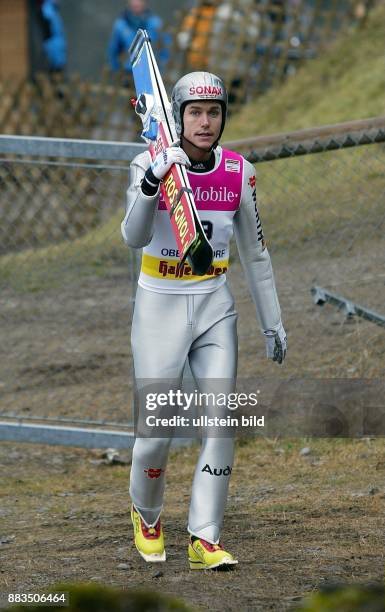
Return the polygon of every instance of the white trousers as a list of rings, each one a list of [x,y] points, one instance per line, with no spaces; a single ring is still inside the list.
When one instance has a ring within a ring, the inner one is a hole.
[[[200,393],[211,392],[214,385],[217,391],[219,378],[221,393],[232,393],[235,388],[238,350],[237,329],[237,314],[234,308],[234,301],[228,286],[224,284],[211,294],[166,294],[154,292],[138,287],[136,298],[131,337],[136,383],[139,387],[150,381],[181,381],[187,360]],[[193,481],[188,524],[188,532],[213,543],[219,542],[234,454],[234,435],[227,432],[225,437],[206,435],[203,439]],[[130,497],[147,525],[154,525],[158,520],[163,504],[167,461],[171,437],[138,437],[134,444],[130,481]],[[139,405],[139,412],[147,408],[143,405]]]

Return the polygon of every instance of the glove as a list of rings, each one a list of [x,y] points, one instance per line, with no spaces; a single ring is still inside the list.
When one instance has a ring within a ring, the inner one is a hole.
[[[268,330],[264,331],[266,346],[267,357],[281,364],[285,358],[287,350],[287,340],[286,333],[282,324],[282,322],[277,330]]]
[[[173,164],[176,163],[189,167],[191,164],[187,155],[180,146],[173,146],[175,147],[170,147],[162,151],[158,154],[154,160],[151,165],[151,171],[155,178],[160,181],[164,178],[170,169]]]

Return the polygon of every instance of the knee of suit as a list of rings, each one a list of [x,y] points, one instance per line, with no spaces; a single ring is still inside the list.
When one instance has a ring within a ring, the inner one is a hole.
[[[201,447],[201,457],[203,453],[216,458],[219,457],[224,457],[228,458],[233,457],[234,452],[235,440],[234,436],[235,434],[235,430],[233,436],[229,433],[228,437],[206,437],[202,438]]]
[[[154,463],[155,459],[159,466],[167,461],[170,446],[172,439],[170,438],[137,438],[134,445],[132,460],[146,463]]]

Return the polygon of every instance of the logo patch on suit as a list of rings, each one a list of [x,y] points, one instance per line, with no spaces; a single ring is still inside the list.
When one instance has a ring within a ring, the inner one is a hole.
[[[239,173],[240,171],[240,160],[226,159],[225,162],[225,171],[228,172],[232,172]]]
[[[164,470],[160,468],[147,468],[149,469],[145,469],[144,471],[150,479],[159,478]]]

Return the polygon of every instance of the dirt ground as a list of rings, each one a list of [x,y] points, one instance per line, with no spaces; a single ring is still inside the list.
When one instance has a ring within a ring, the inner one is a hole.
[[[384,576],[383,521],[385,505],[385,440],[368,437],[354,440],[264,438],[239,441],[222,540],[241,562],[233,573],[193,573],[188,570],[186,551],[186,520],[197,447],[174,451],[170,460],[164,515],[168,560],[162,567],[144,565],[132,545],[128,511],[128,465],[106,465],[101,459],[101,451],[2,442],[0,449],[1,488],[0,523],[0,592],[33,592],[58,582],[95,581],[124,588],[139,587],[175,594],[200,610],[291,610],[302,596],[331,581],[348,582],[382,581]],[[0,383],[2,413],[128,422],[131,417],[131,362],[129,344],[130,294],[126,267],[114,261],[107,276],[88,275],[43,292],[19,293],[5,287],[1,294],[2,332]],[[333,282],[350,297],[376,310],[383,308],[383,286],[377,281],[381,263],[380,251],[370,250],[359,259],[343,258],[313,262],[302,251],[301,259],[291,260],[279,252],[273,260],[289,342],[289,356],[283,369],[264,359],[264,347],[237,263],[229,275],[239,310],[239,376],[257,381],[262,377],[299,378],[374,378],[384,376],[384,331],[365,321],[345,322],[343,314],[331,306],[315,307],[310,296],[310,285],[323,280],[319,272],[326,263]],[[377,279],[363,284],[364,277]]]
[[[176,595],[200,610],[290,610],[306,594],[330,582],[378,582],[384,579],[383,521],[385,504],[384,472],[385,468],[385,446],[383,440],[365,440],[356,441],[314,441],[307,443],[311,453],[301,456],[301,442],[255,440],[239,446],[232,479],[222,540],[241,562],[232,573],[194,573],[188,570],[186,526],[190,489],[196,447],[173,452],[168,469],[168,485],[164,514],[164,523],[168,561],[160,566],[146,565],[134,549],[128,511],[127,486],[128,466],[109,466],[100,461],[101,452],[74,449],[5,443],[1,447],[1,466],[3,482],[1,490],[0,577],[2,592],[34,592],[59,582],[95,581],[122,588],[138,587]]]

